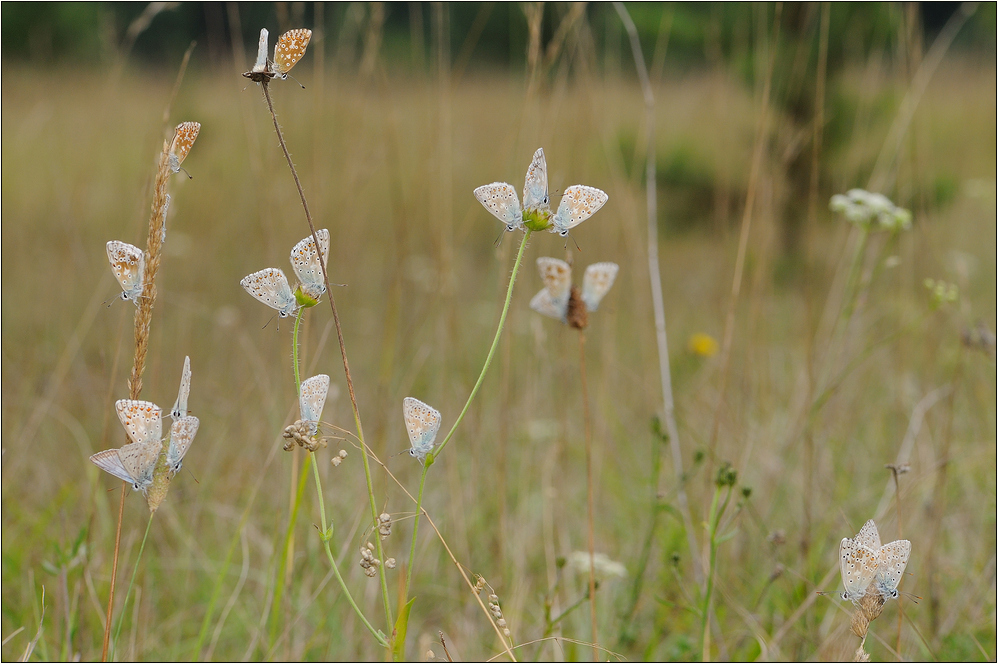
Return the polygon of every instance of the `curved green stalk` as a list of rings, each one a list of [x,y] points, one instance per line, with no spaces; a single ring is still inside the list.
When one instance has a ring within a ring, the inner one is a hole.
[[[435,457],[441,453],[463,419],[483,382],[499,343],[511,302],[512,294],[515,282],[525,249],[532,232],[528,229],[525,233],[521,242],[513,268],[497,330],[481,372],[461,412],[444,439],[433,453],[428,456],[422,471],[415,515],[409,561],[406,571],[405,593],[403,597],[403,605],[409,600],[408,595],[413,569],[419,521],[421,515],[423,491],[427,472]]]
[[[312,461],[313,474],[319,501],[321,531],[320,535],[325,551],[333,572],[348,602],[365,626],[384,648],[389,646],[388,641],[382,633],[372,626],[356,603],[342,577],[330,547],[330,542],[332,535],[332,527],[327,529],[321,481],[317,465],[314,459],[314,452],[310,452],[309,457]]]
[[[305,311],[305,307],[300,307],[296,316],[293,332],[293,363],[296,386],[296,394],[300,396],[301,390],[301,384],[298,352],[299,346],[298,339],[300,324]]]
[[[122,603],[121,611],[115,632],[109,656],[110,661],[114,661],[114,652],[124,620],[128,601],[137,573],[147,539],[150,531],[153,518],[155,513],[151,513],[136,559],[125,597]]]

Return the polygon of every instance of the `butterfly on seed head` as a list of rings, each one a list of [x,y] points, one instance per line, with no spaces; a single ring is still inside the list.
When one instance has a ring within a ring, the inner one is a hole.
[[[138,306],[138,299],[143,289],[144,261],[144,252],[136,246],[116,240],[107,242],[106,249],[112,271],[122,290],[120,297],[123,300],[131,300]]]
[[[302,293],[312,300],[317,301],[326,290],[321,265],[325,265],[328,271],[328,261],[330,241],[329,231],[325,229],[320,229],[315,232],[322,255],[322,262],[320,266],[319,255],[315,247],[315,239],[310,235],[298,242],[293,248],[290,255],[290,262],[299,280]]]
[[[273,61],[268,61],[267,54],[269,33],[264,27],[260,33],[256,63],[249,72],[242,75],[256,82],[268,82],[275,77],[285,81],[288,77],[288,73],[303,56],[312,34],[311,30],[305,29],[295,29],[282,34],[275,46]]]
[[[403,411],[404,421],[411,445],[409,455],[419,460],[421,464],[425,464],[427,455],[433,451],[436,436],[441,424],[441,414],[435,409],[419,400],[412,397],[406,397],[403,402]]]
[[[844,589],[841,595],[842,599],[850,601],[856,604],[866,594],[868,586],[875,580],[877,572],[877,555],[875,551],[851,538],[843,538],[840,543],[839,550],[839,557],[840,571]]]
[[[539,313],[566,322],[572,290],[571,277],[571,266],[565,261],[548,257],[538,257],[537,264],[544,286],[531,300],[530,307]],[[610,262],[602,262],[588,266],[584,274],[581,299],[588,311],[592,312],[596,311],[600,302],[612,286],[619,269],[617,264]]]
[[[201,127],[200,123],[196,122],[183,122],[176,127],[174,136],[170,145],[168,155],[169,166],[172,172],[177,174],[181,169],[181,165],[189,153],[197,137]]]
[[[170,431],[169,444],[167,450],[167,464],[174,476],[181,468],[182,462],[191,445],[199,427],[199,419],[192,415],[188,415],[187,408],[191,383],[190,356],[185,356],[180,387],[177,399],[169,415],[173,421]]]
[[[283,272],[277,268],[266,268],[246,276],[240,281],[240,285],[254,298],[277,311],[279,316],[283,318],[294,314],[298,308],[298,303]]]
[[[309,424],[309,435],[315,436],[318,431],[318,426],[326,399],[330,383],[330,377],[324,374],[320,374],[309,378],[302,382],[299,400],[301,422]]]
[[[897,599],[900,593],[897,588],[903,576],[909,557],[911,549],[911,543],[907,540],[896,540],[880,547],[877,553],[877,568],[874,586],[884,599]]]
[[[136,400],[118,400],[115,405],[119,419],[131,442],[121,448],[105,450],[91,456],[90,460],[101,469],[133,485],[136,490],[147,491],[152,482],[152,475],[162,447],[162,420],[160,408],[151,402]]]
[[[180,386],[177,399],[169,415],[174,421],[187,416],[187,407],[191,384],[191,377],[190,360],[189,356],[185,356]]]

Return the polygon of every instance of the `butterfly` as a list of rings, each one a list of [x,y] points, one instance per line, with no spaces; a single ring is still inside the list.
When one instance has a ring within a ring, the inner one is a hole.
[[[571,268],[565,261],[547,257],[541,257],[536,260],[544,286],[531,300],[530,307],[539,313],[565,322],[569,307],[569,301],[571,297]],[[613,284],[619,268],[617,264],[610,262],[603,262],[589,265],[584,274],[581,298],[588,311],[596,311],[600,302]]]
[[[309,378],[302,382],[299,401],[301,421],[310,424],[309,434],[313,436],[318,432],[318,425],[326,399],[330,382],[329,375],[320,374]]]
[[[181,469],[183,459],[191,445],[199,427],[199,418],[189,415],[175,419],[171,427],[166,459],[168,466],[174,475]]]
[[[856,604],[866,593],[868,586],[876,579],[878,568],[878,560],[877,553],[868,547],[850,538],[843,538],[839,547],[840,569],[844,590],[841,597]]]
[[[874,521],[871,519],[866,522],[854,539],[856,543],[865,546],[876,553],[881,547],[881,542],[878,530]]]
[[[318,253],[315,248],[315,242],[311,235],[296,244],[290,253],[290,260],[295,273],[301,283],[302,292],[313,300],[318,300],[325,291],[322,269],[319,262]],[[328,267],[328,261],[330,238],[328,229],[318,229],[316,233],[321,251],[323,264]]]
[[[411,446],[409,454],[425,464],[426,457],[433,449],[435,439],[441,424],[441,414],[430,406],[412,397],[406,397],[403,402],[403,412],[404,420]]]
[[[552,218],[552,224],[548,231],[566,237],[572,229],[596,213],[608,201],[608,195],[600,189],[583,185],[573,185],[566,189],[560,202],[556,213]]]
[[[526,174],[523,195],[523,206],[522,209],[514,187],[508,183],[497,182],[474,189],[474,195],[487,210],[505,224],[508,232],[523,228],[524,214],[531,213],[549,213],[549,197],[545,155],[541,147],[534,154]]]
[[[197,137],[201,127],[200,123],[196,122],[183,122],[176,127],[175,134],[170,146],[168,155],[169,165],[172,172],[177,174],[181,169],[181,165],[187,156]]]
[[[303,56],[312,34],[311,30],[305,29],[295,29],[287,32],[282,35],[275,46],[273,62],[267,62],[267,51],[269,35],[267,29],[261,29],[259,40],[257,59],[251,71],[245,72],[244,76],[256,82],[268,81],[275,77],[285,81],[288,77],[288,73]]]
[[[101,469],[124,481],[131,483],[134,489],[145,493],[153,481],[153,472],[162,447],[162,442],[157,440],[139,444],[129,444],[119,449],[110,449],[99,452],[91,456],[90,460]]]
[[[280,317],[288,317],[296,312],[298,305],[284,273],[279,268],[267,268],[244,277],[239,284],[254,298],[272,308],[277,310]]]
[[[903,576],[908,560],[911,549],[911,543],[907,540],[896,540],[880,547],[876,555],[877,561],[876,577],[874,582],[874,586],[884,599],[898,598],[899,594],[897,587]]]
[[[117,415],[131,442],[135,444],[143,444],[162,441],[162,416],[161,409],[155,404],[151,402],[138,400],[118,400],[115,405]]]
[[[191,383],[191,379],[190,360],[189,356],[185,356],[180,386],[178,396],[169,415],[172,420],[176,421],[187,416],[187,405]]]
[[[131,300],[137,304],[143,289],[144,257],[144,252],[136,246],[123,242],[114,240],[108,242],[106,246],[107,255],[114,275],[122,289],[121,300]]]

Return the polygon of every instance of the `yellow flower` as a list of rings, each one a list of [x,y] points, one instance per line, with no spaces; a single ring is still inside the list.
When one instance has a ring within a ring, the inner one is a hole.
[[[718,349],[718,345],[715,339],[709,335],[704,333],[696,333],[690,337],[688,344],[688,350],[693,354],[704,357],[710,357],[716,354]]]

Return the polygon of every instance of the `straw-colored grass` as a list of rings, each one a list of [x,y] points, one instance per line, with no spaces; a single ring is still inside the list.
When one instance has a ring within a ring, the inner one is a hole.
[[[961,345],[961,331],[980,320],[995,329],[996,237],[995,68],[956,59],[943,63],[916,115],[893,200],[914,210],[915,228],[886,249],[900,264],[878,272],[846,346],[850,358],[901,328],[902,336],[874,350],[841,384],[811,427],[816,453],[814,480],[805,480],[800,424],[812,339],[851,227],[823,209],[806,239],[807,264],[791,279],[782,278],[777,212],[786,188],[775,157],[763,169],[735,328],[725,404],[710,472],[693,460],[709,439],[719,384],[717,359],[692,355],[685,344],[694,333],[722,336],[755,121],[751,91],[718,76],[657,82],[658,146],[663,156],[684,148],[727,182],[735,201],[720,225],[709,210],[692,210],[700,224],[665,217],[660,248],[677,411],[695,521],[707,519],[716,467],[729,460],[751,496],[717,549],[711,642],[715,658],[842,659],[855,650],[846,606],[813,593],[834,566],[838,540],[874,516],[886,539],[894,539],[895,506],[875,515],[915,405],[934,388],[953,389],[925,415],[900,485],[905,533],[914,546],[902,589],[926,598],[917,605],[905,600],[901,644],[907,658],[995,658],[996,438],[994,357]],[[501,227],[472,197],[473,187],[497,180],[519,184],[533,149],[545,147],[552,192],[580,182],[609,192],[607,207],[575,230],[581,265],[612,259],[622,270],[585,334],[596,475],[596,550],[628,566],[629,578],[599,585],[600,643],[630,659],[699,658],[699,602],[679,518],[661,516],[633,615],[624,619],[651,513],[653,446],[669,457],[649,425],[662,401],[647,273],[641,155],[633,152],[644,110],[636,82],[580,76],[525,98],[525,82],[469,74],[443,98],[432,79],[328,76],[317,100],[307,61],[295,72],[309,88],[274,83],[275,104],[316,224],[333,235],[328,272],[337,300],[368,443],[382,460],[407,448],[400,403],[410,394],[436,406],[447,429],[467,397],[492,339],[517,241],[492,248]],[[384,655],[339,597],[313,523],[319,523],[314,493],[306,493],[284,607],[271,607],[274,573],[288,516],[289,471],[280,431],[298,416],[290,357],[291,322],[277,320],[239,288],[239,278],[266,265],[287,269],[290,247],[307,234],[298,197],[259,90],[236,74],[189,70],[169,122],[199,120],[203,129],[185,165],[194,178],[175,177],[142,397],[170,407],[184,354],[192,360],[191,410],[202,421],[198,436],[153,525],[117,653],[123,659],[190,658],[212,590],[229,548],[236,546],[202,658],[381,659]],[[6,68],[2,86],[3,398],[3,639],[23,627],[2,649],[4,659],[18,657],[35,634],[45,585],[45,627],[34,651],[38,658],[99,657],[120,483],[99,472],[86,457],[121,441],[112,403],[127,394],[133,310],[131,304],[100,305],[118,293],[103,250],[109,238],[138,243],[144,236],[171,74],[128,74],[115,85],[92,73]],[[585,594],[589,578],[558,569],[556,559],[586,548],[585,465],[576,332],[532,313],[526,304],[539,287],[532,260],[564,253],[562,238],[538,233],[530,241],[496,362],[460,429],[428,476],[424,504],[459,560],[494,588],[516,645],[544,635],[545,597],[561,574],[554,604],[564,609]],[[444,657],[438,629],[454,658],[478,659],[502,652],[494,632],[430,529],[421,527],[407,655]],[[380,590],[357,566],[369,511],[360,456],[348,440],[317,455],[341,568],[370,619],[380,616]],[[329,373],[339,390],[322,419],[352,431],[353,422],[328,308],[313,308],[304,327],[302,374]],[[845,148],[829,157],[828,194],[865,184],[891,118],[868,112]],[[385,554],[406,560],[412,503],[375,467],[375,489],[394,522]],[[858,105],[883,104],[882,91],[904,92],[898,81],[851,71],[835,84]],[[119,574],[128,574],[146,521],[145,501],[127,497]],[[865,643],[875,660],[894,656],[897,605],[891,603]],[[935,568],[926,565],[934,485],[941,464],[948,464]],[[958,284],[961,301],[930,315],[927,276]],[[591,633],[587,608],[570,614],[553,632],[585,643]],[[388,460],[391,470],[415,494],[419,465],[405,454]],[[540,657],[589,658],[586,645],[543,645]],[[811,494],[810,547],[802,551],[802,493]],[[270,647],[267,615],[281,613],[279,639]],[[955,182],[955,194],[937,206],[936,192]],[[328,460],[341,446],[351,454],[336,468]]]

